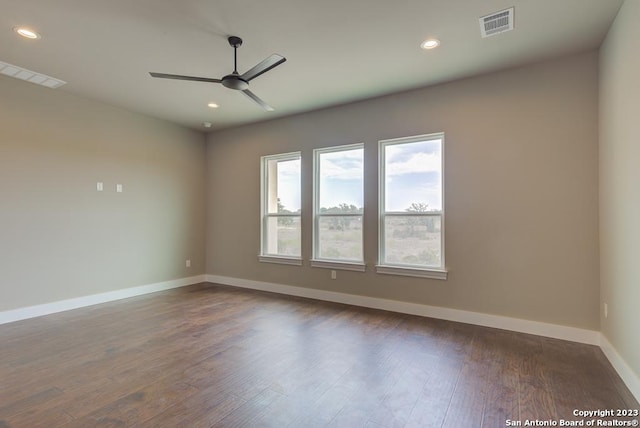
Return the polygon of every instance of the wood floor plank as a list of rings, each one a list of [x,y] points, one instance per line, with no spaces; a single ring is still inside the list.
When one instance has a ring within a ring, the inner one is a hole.
[[[125,426],[156,427],[178,427],[205,428],[216,426],[230,414],[245,404],[244,400],[232,394],[221,392],[214,389],[206,389],[180,402],[154,417],[139,424]]]
[[[5,420],[3,426],[3,421],[0,419],[0,427],[23,428],[65,428],[74,421],[74,418],[70,415],[63,411],[57,410],[48,410],[40,411],[39,408],[18,414]]]
[[[521,420],[518,394],[519,388],[519,369],[518,364],[520,356],[519,350],[523,349],[517,334],[492,330],[486,330],[485,340],[484,344],[485,348],[484,357],[487,363],[486,368],[490,376],[486,388],[487,392],[485,406],[483,410],[482,427],[504,427],[507,420]],[[482,371],[482,365],[477,368]]]
[[[290,425],[292,427],[318,428],[327,426],[338,414],[349,401],[354,399],[357,390],[349,383],[339,381],[324,392],[318,399],[311,403],[309,412],[296,418]]]
[[[523,357],[519,369],[518,399],[520,404],[520,415],[522,419],[546,421],[558,419],[558,415],[553,397],[551,383],[551,371],[548,367],[544,365],[542,342],[540,348]]]
[[[394,374],[396,378],[395,384],[388,389],[379,406],[371,411],[369,417],[369,421],[382,426],[389,427],[404,427],[407,423],[422,391],[428,379],[428,368],[421,365],[423,364],[410,364],[403,367]]]
[[[462,370],[459,377],[449,404],[442,427],[449,428],[465,427],[470,428],[482,426],[482,422],[485,406],[487,399],[484,387],[486,381],[483,372],[478,372],[476,367],[471,365],[465,365]]]
[[[239,406],[230,412],[223,418],[210,426],[214,427],[235,428],[253,426],[253,421],[259,418],[273,403],[282,398],[281,394],[267,388],[255,397]]]
[[[201,395],[199,390],[182,381],[174,375],[142,387],[135,391],[104,406],[69,424],[69,428],[98,427],[108,423],[112,424],[116,423],[122,426],[138,426],[142,423],[162,413],[167,409],[184,401],[195,394]]]
[[[637,402],[598,347],[445,321],[210,284],[201,284],[0,326],[0,428],[124,426],[129,427],[253,427],[260,426],[295,427],[504,427],[506,420],[555,420],[568,417],[575,408],[640,408]]]
[[[8,400],[3,404],[0,404],[0,414],[6,415],[8,417],[24,412],[28,411],[33,408],[37,408],[42,406],[47,402],[63,394],[63,391],[57,388],[48,388],[35,393],[26,398],[19,399],[14,401]]]
[[[438,428],[442,426],[449,407],[456,386],[462,371],[463,364],[457,360],[444,357],[433,357],[424,361],[430,368],[428,372],[428,377],[422,389],[418,394],[418,398],[407,420],[406,427],[411,428]]]

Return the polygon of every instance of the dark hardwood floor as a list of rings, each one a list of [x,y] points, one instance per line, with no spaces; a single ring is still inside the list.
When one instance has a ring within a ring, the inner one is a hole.
[[[455,428],[506,427],[506,420],[581,420],[573,415],[574,409],[640,409],[640,407],[597,347],[476,326],[208,284],[202,284],[0,326],[0,427],[243,427],[450,427]]]

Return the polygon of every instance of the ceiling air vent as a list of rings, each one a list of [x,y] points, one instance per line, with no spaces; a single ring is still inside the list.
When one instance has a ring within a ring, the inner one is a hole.
[[[38,84],[46,87],[55,89],[65,84],[66,82],[46,75],[28,70],[21,67],[2,62],[0,62],[0,72],[1,74]]]
[[[481,33],[482,37],[484,38],[508,31],[512,30],[514,27],[514,9],[513,7],[479,18]]]

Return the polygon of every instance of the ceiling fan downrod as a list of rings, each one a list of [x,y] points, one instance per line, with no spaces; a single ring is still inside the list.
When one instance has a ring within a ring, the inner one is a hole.
[[[243,42],[241,38],[236,36],[229,36],[228,39],[229,44],[234,48],[234,69],[233,74],[239,74],[237,70],[237,48],[241,46]]]
[[[222,79],[222,83],[225,87],[236,90],[246,90],[249,86],[247,81],[241,78],[237,70],[237,48],[242,45],[242,38],[235,36],[231,36],[227,38],[229,43],[234,49],[234,69],[232,73],[223,77]]]

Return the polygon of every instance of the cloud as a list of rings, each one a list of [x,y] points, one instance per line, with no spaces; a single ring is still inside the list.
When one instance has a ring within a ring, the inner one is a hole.
[[[279,161],[277,165],[278,169],[278,176],[299,177],[300,173],[301,164],[300,159],[294,159],[296,160]]]
[[[407,174],[416,173],[437,172],[441,171],[441,158],[439,153],[428,153],[420,152],[413,154],[409,157],[398,161],[390,160],[391,156],[387,158],[387,162],[385,170],[387,176],[390,177]]]
[[[363,176],[363,149],[357,149],[323,154],[320,159],[320,167],[322,177],[341,180],[351,180],[355,179],[362,180]]]

